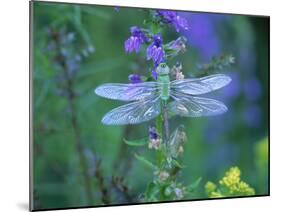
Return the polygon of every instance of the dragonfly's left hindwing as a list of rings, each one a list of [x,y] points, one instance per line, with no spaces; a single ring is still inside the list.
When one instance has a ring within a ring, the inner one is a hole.
[[[102,123],[108,125],[117,125],[134,124],[138,124],[152,119],[159,115],[161,111],[160,97],[159,90],[159,86],[157,82],[145,82],[141,83],[131,84],[111,83],[103,84],[95,89],[95,93],[100,96],[111,99],[119,100],[124,101],[133,101],[133,102],[119,107],[112,110],[105,115],[102,120]]]

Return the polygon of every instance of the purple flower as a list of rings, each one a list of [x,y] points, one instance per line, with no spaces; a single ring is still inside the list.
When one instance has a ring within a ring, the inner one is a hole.
[[[138,53],[141,47],[141,43],[142,45],[146,40],[147,39],[145,35],[142,31],[141,29],[136,26],[130,27],[131,35],[125,42],[125,51],[128,53],[132,53],[134,50],[137,54]]]
[[[158,138],[158,133],[157,135],[156,128],[155,127],[151,127],[150,125],[149,130],[149,138],[150,140],[154,140]]]
[[[185,18],[184,18],[180,16],[175,12],[174,11],[162,10],[157,10],[157,14],[161,17],[162,17],[164,23],[166,23],[174,26],[177,32],[179,32],[181,30],[188,30],[188,24]]]
[[[150,125],[149,130],[149,138],[148,147],[149,149],[153,149],[157,150],[159,149],[161,144],[161,140],[156,131],[156,128],[155,127],[151,127]]]
[[[160,34],[156,34],[158,35],[154,35],[153,40],[153,41],[148,47],[146,52],[147,60],[153,59],[154,64],[156,68],[160,63],[164,61],[165,56],[165,52],[162,45],[162,38]]]
[[[151,75],[155,81],[156,79],[157,81],[158,75],[157,77],[157,72],[154,70],[151,71]]]
[[[139,74],[130,74],[128,77],[129,81],[134,84],[137,83],[138,83],[142,82],[141,77]]]

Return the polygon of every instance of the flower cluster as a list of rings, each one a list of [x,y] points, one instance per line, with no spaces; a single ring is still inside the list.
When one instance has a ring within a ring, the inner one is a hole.
[[[220,180],[219,184],[228,188],[231,194],[251,195],[254,195],[255,193],[254,189],[253,189],[246,183],[240,180],[241,171],[240,170],[238,167],[232,167],[225,175],[222,180]]]
[[[156,14],[153,17],[152,23],[156,24],[156,30],[148,29],[141,28],[137,26],[132,26],[130,29],[131,36],[124,42],[124,46],[126,53],[139,53],[143,45],[147,45],[146,50],[146,59],[153,61],[153,67],[155,67],[151,69],[151,74],[154,80],[157,80],[157,74],[154,69],[162,62],[166,62],[167,58],[176,56],[186,50],[186,38],[181,36],[175,40],[172,41],[166,44],[163,43],[163,38],[160,32],[160,27],[165,24],[174,26],[177,32],[188,29],[186,19],[182,17],[177,13],[173,11],[161,10],[157,10],[152,14]],[[133,84],[136,80],[128,78]],[[139,80],[136,81],[139,82]]]
[[[161,17],[161,18],[164,23],[172,25],[176,30],[178,33],[181,30],[188,30],[188,24],[185,18],[181,17],[177,12],[165,10],[157,10],[157,15]]]
[[[254,195],[256,191],[252,188],[246,183],[240,179],[241,172],[239,168],[237,167],[232,167],[226,173],[224,177],[219,181],[220,187],[220,189],[217,189],[217,187],[214,183],[210,182],[207,182],[205,186],[205,190],[208,196],[212,198],[215,198],[229,196],[245,196]]]

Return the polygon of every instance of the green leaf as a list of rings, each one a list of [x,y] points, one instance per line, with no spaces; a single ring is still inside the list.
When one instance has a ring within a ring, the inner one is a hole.
[[[74,10],[73,16],[70,16],[70,19],[72,19],[72,21],[76,29],[81,36],[87,44],[88,45],[92,45],[91,38],[87,30],[85,30],[85,28],[82,23],[81,18],[81,8],[80,6],[76,6],[75,5]]]
[[[202,177],[199,177],[198,179],[188,186],[187,185],[187,189],[189,192],[193,192],[199,185],[202,179]]]
[[[124,139],[126,138],[123,139],[126,144],[130,146],[143,146],[147,144],[147,138],[140,139],[136,140],[129,140],[131,141]]]
[[[138,155],[139,154],[135,154],[135,158],[137,159],[145,165],[150,168],[154,170],[158,168],[154,165],[154,164],[143,157]]]
[[[159,185],[158,187],[155,183],[151,182],[152,183],[149,183],[147,187],[144,196],[145,194],[145,200],[148,201],[157,201],[157,197],[156,196],[160,191]]]
[[[141,80],[143,81],[147,81],[148,79],[149,78],[145,76],[141,76]]]
[[[177,160],[173,159],[172,160],[172,164],[176,167],[180,168],[181,169],[182,169],[186,166],[181,165]]]
[[[160,29],[159,24],[156,22],[152,22],[151,25],[151,30],[153,34],[155,34],[159,33]]]

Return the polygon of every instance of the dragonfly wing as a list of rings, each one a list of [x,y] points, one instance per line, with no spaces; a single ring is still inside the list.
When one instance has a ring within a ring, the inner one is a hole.
[[[117,125],[134,124],[138,124],[152,119],[159,115],[161,111],[160,98],[159,96],[155,98],[155,95],[154,98],[150,98],[144,99],[131,103],[118,107],[112,110],[105,115],[102,120],[102,123],[108,125]]]
[[[180,94],[182,95],[177,94],[179,95],[175,95],[171,96],[176,100],[168,104],[169,110],[169,111],[178,115],[188,117],[194,117],[209,116],[218,115],[226,112],[227,108],[222,102],[212,99],[200,97],[196,97],[185,95],[187,94]]]
[[[113,83],[109,83],[98,86],[95,90],[95,93],[100,96],[110,99],[126,101],[133,101],[142,99],[153,95],[157,93],[158,89],[158,87],[157,82],[144,82],[142,83],[129,84]]]
[[[216,90],[225,86],[229,83],[230,83],[231,79],[229,76],[222,74],[214,74],[216,75],[212,75],[201,78],[190,79],[176,80],[172,82],[171,83],[171,89],[175,91],[176,92],[181,92],[187,94],[194,95],[198,95],[207,93]]]

